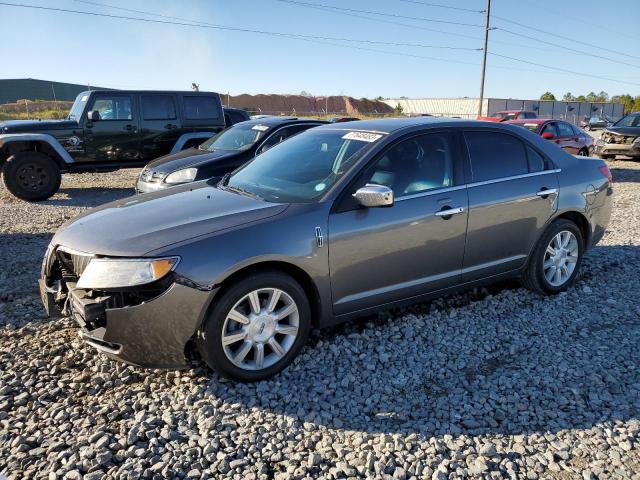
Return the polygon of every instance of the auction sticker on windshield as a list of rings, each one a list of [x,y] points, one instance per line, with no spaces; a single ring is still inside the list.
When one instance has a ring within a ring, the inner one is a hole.
[[[269,127],[264,125],[256,125],[252,127],[252,130],[263,131],[265,131],[269,129]]]
[[[342,139],[347,140],[355,140],[367,142],[373,142],[377,140],[383,136],[382,134],[367,132],[356,131],[352,131],[343,136]]]

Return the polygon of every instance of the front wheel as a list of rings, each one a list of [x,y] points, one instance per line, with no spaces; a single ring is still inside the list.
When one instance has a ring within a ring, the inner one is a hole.
[[[56,161],[46,155],[36,152],[20,152],[9,157],[3,166],[3,180],[6,187],[14,196],[27,201],[40,201],[48,199],[57,192],[61,182],[61,173]]]
[[[294,279],[280,272],[265,272],[248,276],[227,288],[215,304],[198,336],[198,349],[202,357],[209,366],[225,377],[241,381],[256,381],[266,379],[276,374],[289,365],[306,342],[310,330],[311,318],[309,302],[303,289]]]
[[[580,268],[584,251],[584,240],[581,232],[575,223],[568,220],[557,220],[550,225],[539,240],[532,253],[522,279],[525,286],[531,290],[544,295],[556,294],[566,290],[574,283]]]
[[[589,155],[589,153],[587,149],[582,149],[578,151],[577,155],[580,156],[588,157]]]

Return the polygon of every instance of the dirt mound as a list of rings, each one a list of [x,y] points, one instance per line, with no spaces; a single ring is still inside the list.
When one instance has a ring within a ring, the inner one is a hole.
[[[281,113],[292,114],[335,114],[355,115],[376,114],[386,114],[393,113],[393,108],[386,104],[376,100],[360,99],[344,96],[314,97],[315,96],[292,95],[260,94],[256,95],[243,94],[235,96],[221,96],[224,103],[237,108],[241,108],[265,114],[277,114]]]

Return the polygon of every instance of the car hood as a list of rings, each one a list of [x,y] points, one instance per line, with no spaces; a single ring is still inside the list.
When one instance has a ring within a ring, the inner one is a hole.
[[[135,257],[182,241],[236,227],[277,215],[285,210],[289,204],[270,203],[216,188],[205,181],[201,181],[157,192],[126,198],[89,210],[61,227],[52,240],[53,245],[61,245],[77,251],[101,255]]]
[[[640,127],[618,127],[612,126],[605,129],[604,132],[626,135],[631,136],[637,135],[635,136],[640,136]]]
[[[73,120],[12,120],[10,121],[0,122],[0,134],[11,133],[19,133],[34,132],[46,130],[59,130],[78,127],[78,123]]]
[[[190,148],[174,154],[161,157],[149,163],[145,168],[157,172],[167,173],[182,169],[182,168],[195,167],[221,159],[227,159],[238,155],[244,152],[214,151],[200,150],[197,148]]]

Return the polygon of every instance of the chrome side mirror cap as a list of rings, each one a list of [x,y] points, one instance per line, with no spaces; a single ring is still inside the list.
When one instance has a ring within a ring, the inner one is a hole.
[[[392,206],[394,202],[394,194],[392,189],[384,185],[372,184],[368,184],[363,187],[359,188],[352,196],[363,206],[367,208],[384,207]]]

